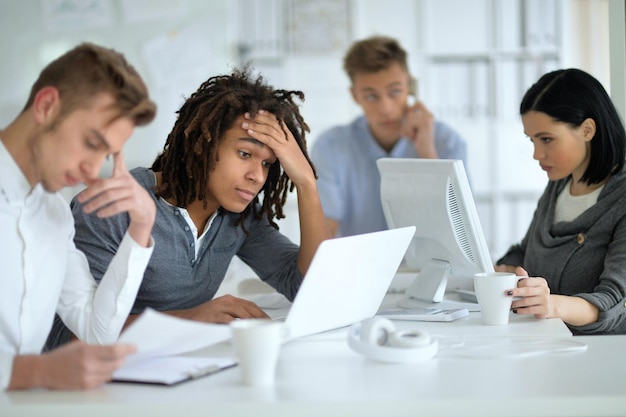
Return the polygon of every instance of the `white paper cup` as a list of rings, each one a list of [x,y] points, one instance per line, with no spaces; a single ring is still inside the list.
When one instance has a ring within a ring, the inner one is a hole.
[[[481,311],[482,322],[487,325],[505,325],[509,323],[510,310],[513,297],[505,295],[505,291],[517,287],[517,282],[518,278],[514,273],[500,272],[491,272],[487,273],[479,273],[474,275],[474,288]]]
[[[283,337],[283,322],[274,321],[267,319],[241,319],[232,321],[230,325],[232,331],[233,341],[243,383],[249,386],[272,386],[275,380],[276,368]]]

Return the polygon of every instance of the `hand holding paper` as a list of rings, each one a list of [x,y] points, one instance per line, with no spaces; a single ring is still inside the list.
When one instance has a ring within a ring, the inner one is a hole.
[[[181,319],[158,312],[152,309],[146,309],[143,314],[125,330],[119,338],[119,342],[135,345],[137,349],[136,353],[129,355],[124,365],[114,373],[114,380],[132,382],[171,384],[207,375],[236,364],[235,360],[231,358],[216,358],[189,356],[174,356],[193,351],[228,340],[231,336],[230,328],[226,325],[210,324]]]

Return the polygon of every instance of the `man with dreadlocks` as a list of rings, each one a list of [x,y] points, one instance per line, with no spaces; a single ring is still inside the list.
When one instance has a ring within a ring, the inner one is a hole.
[[[232,74],[210,77],[180,108],[177,119],[163,149],[150,168],[136,168],[130,172],[152,194],[157,206],[157,214],[153,232],[155,247],[127,325],[147,307],[179,317],[207,322],[226,323],[236,318],[267,317],[255,303],[228,295],[213,299],[233,257],[237,256],[252,268],[261,279],[292,301],[319,244],[330,237],[317,191],[316,173],[307,153],[305,135],[308,129],[293,98],[304,99],[303,92],[272,89],[260,76],[252,80],[249,70],[235,70]],[[128,216],[120,215],[103,220],[84,215],[79,202],[74,199],[72,206],[76,224],[76,245],[87,255],[93,275],[99,280],[128,227]],[[283,210],[287,195],[294,187],[297,191],[301,239],[299,247],[278,231],[275,220],[284,217]],[[48,348],[64,343],[71,335],[58,319],[48,341]]]

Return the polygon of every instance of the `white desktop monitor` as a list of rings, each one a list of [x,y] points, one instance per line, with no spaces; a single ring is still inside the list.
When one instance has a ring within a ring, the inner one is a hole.
[[[405,158],[383,158],[376,161],[381,177],[381,201],[389,229],[412,225],[416,227],[415,235],[405,255],[405,267],[418,273],[406,292],[409,297],[432,302],[442,302],[446,288],[473,290],[473,277],[475,273],[493,271],[493,265],[483,233],[464,166],[461,160]]]

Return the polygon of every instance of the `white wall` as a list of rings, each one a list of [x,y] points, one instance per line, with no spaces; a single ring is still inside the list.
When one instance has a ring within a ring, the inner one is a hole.
[[[175,118],[175,111],[190,93],[209,76],[229,72],[232,67],[241,64],[238,49],[247,40],[242,34],[254,24],[258,38],[276,37],[279,41],[284,25],[291,24],[286,16],[273,22],[264,15],[256,19],[254,13],[267,13],[266,3],[276,10],[283,5],[283,0],[96,0],[88,2],[76,0],[0,0],[0,126],[4,126],[21,110],[31,85],[41,68],[52,59],[81,41],[91,41],[114,48],[124,53],[144,77],[158,106],[158,118],[150,125],[136,130],[124,151],[128,166],[149,165],[161,148]],[[332,125],[350,120],[358,111],[348,93],[348,80],[342,70],[343,44],[339,44],[322,53],[314,51],[256,60],[255,65],[276,87],[302,89],[307,96],[302,111],[311,128],[310,144],[320,131]],[[312,1],[300,0],[301,5],[334,8],[345,4],[348,8],[348,41],[378,33],[398,37],[409,53],[411,67],[418,77],[422,67],[418,57],[424,45],[423,32],[417,23],[427,0],[378,0]],[[608,5],[611,0],[559,0],[563,14],[561,31],[562,51],[562,66],[582,68],[592,73],[610,89],[608,21]],[[295,198],[290,198],[287,219],[281,222],[281,228],[293,241],[300,241]],[[462,30],[450,30],[448,45],[472,35]],[[509,235],[521,234],[525,229],[527,219],[510,226]],[[465,6],[470,2],[489,6],[491,0],[458,0]],[[480,166],[473,166],[472,177],[480,178]],[[510,158],[530,158],[531,154],[518,156],[513,148]],[[343,29],[333,27],[340,36]],[[240,274],[250,274],[244,267]]]
[[[226,71],[233,65],[233,19],[229,15],[228,0],[177,0],[159,1],[137,0],[62,1],[50,0],[0,0],[0,54],[2,61],[0,68],[0,127],[12,120],[24,104],[31,86],[40,70],[51,60],[80,42],[89,41],[120,50],[144,77],[158,106],[157,119],[148,126],[137,129],[125,149],[125,156],[129,166],[150,164],[161,148],[175,118],[175,112],[183,101],[183,97],[191,93],[210,75]]]

